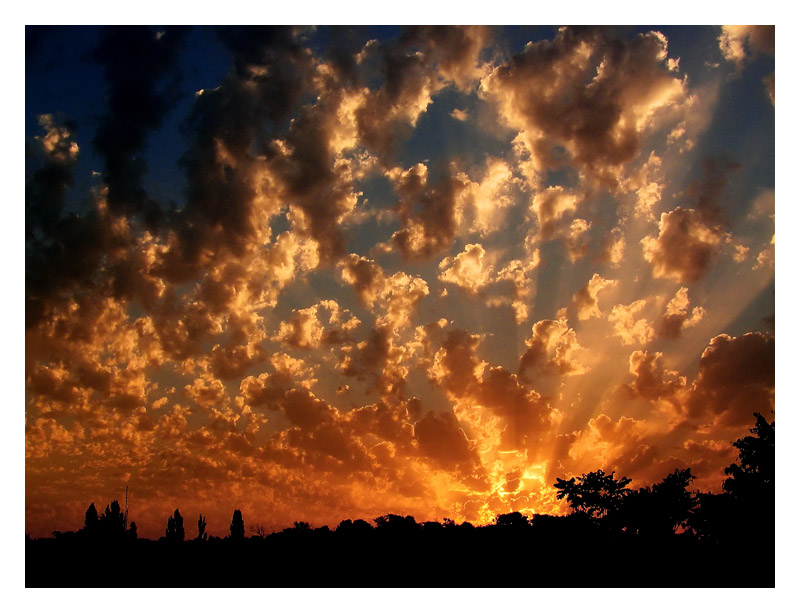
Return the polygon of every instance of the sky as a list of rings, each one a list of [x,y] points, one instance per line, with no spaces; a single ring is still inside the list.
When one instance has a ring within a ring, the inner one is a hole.
[[[748,434],[756,410],[774,419],[775,341],[775,80],[774,27],[534,27],[178,28],[26,27],[25,83],[25,530],[34,537],[79,528],[90,501],[100,509],[129,490],[129,509],[142,537],[158,538],[174,508],[180,508],[191,538],[196,515],[206,515],[210,535],[225,536],[234,507],[242,510],[246,525],[278,530],[300,520],[317,526],[390,513],[488,524],[499,512],[562,513],[568,509],[555,498],[554,480],[602,468],[646,486],[678,468],[691,467],[697,490],[720,492],[724,468],[737,458],[731,441]]]

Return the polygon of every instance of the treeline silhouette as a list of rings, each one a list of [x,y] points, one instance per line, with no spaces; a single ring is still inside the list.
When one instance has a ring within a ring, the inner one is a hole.
[[[374,518],[374,524],[362,519],[345,519],[333,530],[299,521],[289,528],[268,535],[262,526],[251,526],[247,537],[242,512],[234,509],[229,534],[223,538],[207,535],[205,516],[198,516],[196,536],[188,540],[179,509],[166,520],[165,535],[156,541],[138,538],[135,521],[131,525],[115,500],[99,515],[93,503],[87,508],[84,527],[74,532],[54,532],[52,538],[32,539],[26,535],[26,587],[215,587],[340,587],[525,587],[775,587],[774,425],[758,413],[752,434],[734,442],[740,459],[725,470],[727,477],[720,495],[688,490],[694,478],[690,469],[676,470],[658,483],[635,490],[628,487],[632,480],[599,471],[556,481],[557,497],[567,501],[573,512],[564,516],[534,514],[532,518],[516,512],[497,515],[494,524],[477,526],[448,519],[418,523],[413,517],[389,514]]]

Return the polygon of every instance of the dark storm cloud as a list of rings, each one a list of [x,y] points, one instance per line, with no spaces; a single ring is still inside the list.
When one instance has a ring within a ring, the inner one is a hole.
[[[143,155],[148,132],[156,130],[179,97],[178,90],[179,76],[173,70],[187,30],[183,27],[166,27],[158,32],[147,26],[104,27],[93,58],[104,66],[108,112],[101,122],[93,141],[96,148],[105,161],[105,181],[108,188],[108,202],[113,213],[142,213],[152,226],[163,215],[158,205],[149,199],[142,184],[147,168]],[[163,85],[162,80],[172,76],[171,82]]]

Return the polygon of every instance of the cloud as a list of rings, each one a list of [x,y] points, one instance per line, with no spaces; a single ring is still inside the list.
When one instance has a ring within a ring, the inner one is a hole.
[[[681,376],[675,371],[665,369],[662,363],[663,353],[634,350],[629,357],[629,373],[634,376],[634,382],[627,387],[633,395],[651,399],[656,399],[666,396],[674,395],[678,391],[684,388],[686,384],[686,378]]]
[[[544,398],[534,391],[528,389],[520,383],[516,375],[507,371],[501,367],[490,367],[483,375],[480,382],[475,388],[473,395],[476,401],[488,408],[490,412],[502,419],[507,426],[501,433],[501,449],[514,449],[535,448],[550,427],[553,419],[553,410]]]
[[[294,310],[288,320],[281,322],[276,339],[294,348],[307,349],[317,349],[323,344],[341,343],[348,340],[350,332],[361,323],[356,317],[350,316],[346,321],[342,321],[342,317],[347,317],[348,312],[341,313],[338,304],[332,300],[323,301],[305,309]],[[326,321],[321,321],[318,316],[327,313]]]
[[[387,175],[399,197],[397,211],[403,225],[402,229],[394,233],[391,242],[408,261],[425,260],[449,248],[455,235],[462,214],[463,200],[468,188],[468,180],[461,174],[452,172],[444,176],[435,184],[431,185],[428,181],[428,171],[426,166],[420,163],[406,170],[396,167],[388,171]]]
[[[638,300],[628,305],[617,304],[612,309],[608,317],[609,322],[613,325],[615,334],[620,337],[624,345],[639,344],[646,344],[655,338],[655,332],[652,326],[646,319],[642,318],[637,319],[636,316],[644,310],[646,306],[646,300]]]
[[[407,29],[399,41],[401,45],[405,43],[422,47],[427,61],[435,64],[442,79],[453,82],[459,89],[467,91],[484,74],[478,59],[489,38],[490,30],[485,26],[464,26],[460,27],[440,26],[414,26]]]
[[[606,469],[619,470],[619,475],[629,475],[633,473],[629,470],[622,471],[619,465],[623,463],[631,463],[632,458],[648,449],[645,439],[647,435],[647,425],[645,421],[623,416],[615,421],[607,415],[602,413],[593,418],[589,419],[585,429],[581,430],[569,448],[569,456],[574,459],[591,458],[594,466],[600,465]]]
[[[764,77],[762,81],[765,87],[768,96],[774,108],[775,105],[775,73],[773,72]]]
[[[471,181],[461,173],[458,177],[466,181],[466,189],[463,195],[464,209],[463,213],[465,217],[472,216],[470,230],[484,236],[502,229],[504,225],[504,217],[503,212],[515,203],[514,190],[520,182],[513,175],[512,170],[506,162],[497,158],[487,156],[482,173],[482,177],[477,183]]]
[[[450,330],[435,355],[429,372],[432,379],[444,389],[456,397],[463,397],[471,387],[475,385],[487,364],[478,358],[475,354],[480,338],[463,330]]]
[[[706,313],[704,308],[700,307],[696,307],[689,312],[689,305],[688,288],[681,287],[667,305],[665,312],[661,320],[658,331],[659,335],[668,338],[675,339],[679,338],[683,329],[693,326],[700,322],[704,317]]]
[[[555,231],[557,222],[570,213],[574,213],[580,201],[579,197],[576,193],[566,190],[561,186],[551,186],[535,195],[532,202],[532,207],[537,216],[541,238],[546,240],[552,237]]]
[[[468,244],[464,250],[453,258],[448,257],[439,262],[439,280],[446,283],[452,283],[474,294],[488,283],[493,272],[493,267],[485,262],[486,252],[481,244]]]
[[[616,187],[622,175],[624,166],[635,159],[645,135],[658,111],[679,105],[685,93],[685,86],[668,61],[666,37],[657,32],[650,32],[625,41],[613,39],[604,30],[588,28],[579,29],[561,28],[553,41],[545,40],[526,46],[525,51],[492,71],[481,83],[481,95],[497,104],[504,122],[517,131],[536,173],[542,177],[547,170],[569,164],[599,184]]]
[[[746,60],[759,53],[774,54],[775,38],[775,25],[724,25],[718,38],[720,50],[726,60],[735,64],[737,72],[741,69]]]
[[[767,415],[774,409],[775,364],[775,342],[773,337],[754,331],[738,337],[721,334],[712,339],[700,358],[698,375],[692,385],[687,403],[688,417],[696,419],[713,419],[721,423],[740,425],[751,423],[754,411]]]
[[[405,355],[405,349],[397,345],[391,326],[379,324],[371,330],[367,339],[357,343],[343,347],[340,368],[343,374],[348,377],[353,377],[360,381],[369,381],[369,390],[375,389],[383,398],[390,397],[396,400],[403,398],[409,368],[400,365]]]
[[[566,320],[543,320],[533,324],[531,337],[527,342],[528,348],[520,359],[519,368],[519,376],[522,381],[528,381],[526,374],[531,373],[546,374],[555,372],[562,375],[575,374],[582,374],[586,370],[578,358],[584,349],[578,344],[575,331],[567,326]]]
[[[662,199],[663,183],[662,158],[656,155],[655,151],[651,151],[649,158],[638,171],[632,172],[625,184],[626,191],[634,192],[636,197],[635,212],[637,216],[650,220],[654,219],[653,208]],[[676,139],[685,134],[685,128],[676,128],[669,138]]]
[[[673,279],[683,284],[693,283],[700,279],[708,270],[726,236],[725,231],[718,225],[709,222],[703,214],[697,210],[678,207],[667,213],[662,213],[658,226],[660,231],[657,237],[645,237],[641,242],[645,259],[651,264],[654,277]]]
[[[774,269],[775,265],[775,236],[773,235],[768,245],[761,251],[759,253],[756,259],[756,262],[753,267],[753,270],[757,270],[763,268],[770,268]]]
[[[579,320],[586,320],[591,318],[602,317],[602,312],[599,307],[598,294],[603,290],[614,287],[618,282],[615,280],[604,279],[599,273],[594,273],[592,277],[587,284],[580,289],[573,297],[571,304],[572,308],[576,309]]]
[[[425,416],[414,424],[414,434],[422,454],[433,461],[434,465],[450,471],[461,468],[468,473],[480,462],[476,453],[454,415],[450,413],[435,414],[429,411]]]
[[[141,214],[152,228],[163,218],[163,210],[147,196],[143,183],[147,168],[143,155],[148,132],[158,128],[168,112],[177,100],[175,83],[181,79],[174,70],[188,28],[170,26],[161,31],[159,37],[146,25],[103,28],[94,57],[104,68],[107,92],[108,113],[100,122],[93,143],[105,162],[104,179],[108,189],[108,203],[112,213]],[[163,84],[171,76],[173,83]]]

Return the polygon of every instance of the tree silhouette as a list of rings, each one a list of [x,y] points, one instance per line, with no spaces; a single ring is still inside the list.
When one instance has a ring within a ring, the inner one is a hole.
[[[183,518],[180,514],[178,509],[176,509],[172,517],[168,518],[166,533],[166,539],[171,542],[182,542],[185,537],[183,522]]]
[[[117,500],[113,500],[110,504],[106,506],[105,511],[99,519],[100,530],[105,540],[116,540],[125,537],[125,518],[123,513]]]
[[[262,524],[259,524],[255,526],[251,526],[251,532],[255,537],[264,539],[269,534]]]
[[[377,529],[383,531],[394,534],[409,534],[414,533],[421,528],[416,522],[414,517],[409,515],[404,517],[399,515],[392,514],[388,514],[374,518]]]
[[[128,539],[132,540],[136,540],[138,537],[137,530],[137,526],[135,522],[131,522],[131,523],[128,529],[127,534]]]
[[[87,536],[94,538],[99,534],[99,520],[97,511],[93,502],[91,503],[85,514],[85,520],[84,529]]]
[[[678,528],[686,527],[692,510],[698,502],[693,494],[686,489],[694,478],[690,469],[676,469],[659,483],[652,486],[643,487],[636,491],[632,491],[625,495],[616,513],[610,518],[617,527],[630,533],[651,538],[665,538],[673,535]]]
[[[198,532],[196,540],[203,541],[207,540],[208,536],[205,531],[207,525],[206,518],[199,514],[197,524],[198,528]]]
[[[495,525],[510,528],[526,528],[530,526],[528,517],[516,511],[505,514],[498,514],[495,519]]]
[[[338,533],[349,536],[354,536],[363,535],[369,533],[373,530],[372,526],[366,521],[362,519],[353,520],[347,519],[340,522],[335,531]]]
[[[602,469],[567,480],[557,478],[554,487],[559,490],[557,494],[558,499],[566,498],[571,508],[579,512],[583,512],[595,518],[602,518],[619,509],[625,496],[630,491],[626,489],[631,480],[627,478],[613,479],[614,471],[607,476]]]
[[[739,499],[752,498],[763,498],[771,493],[774,501],[775,445],[775,422],[768,423],[760,413],[754,413],[756,424],[750,431],[757,436],[747,436],[737,440],[733,444],[739,451],[739,464],[733,463],[725,469],[725,474],[729,476],[722,488]]]
[[[241,511],[239,509],[235,509],[233,513],[232,520],[230,527],[230,536],[232,541],[243,541],[245,536],[245,527]]]

